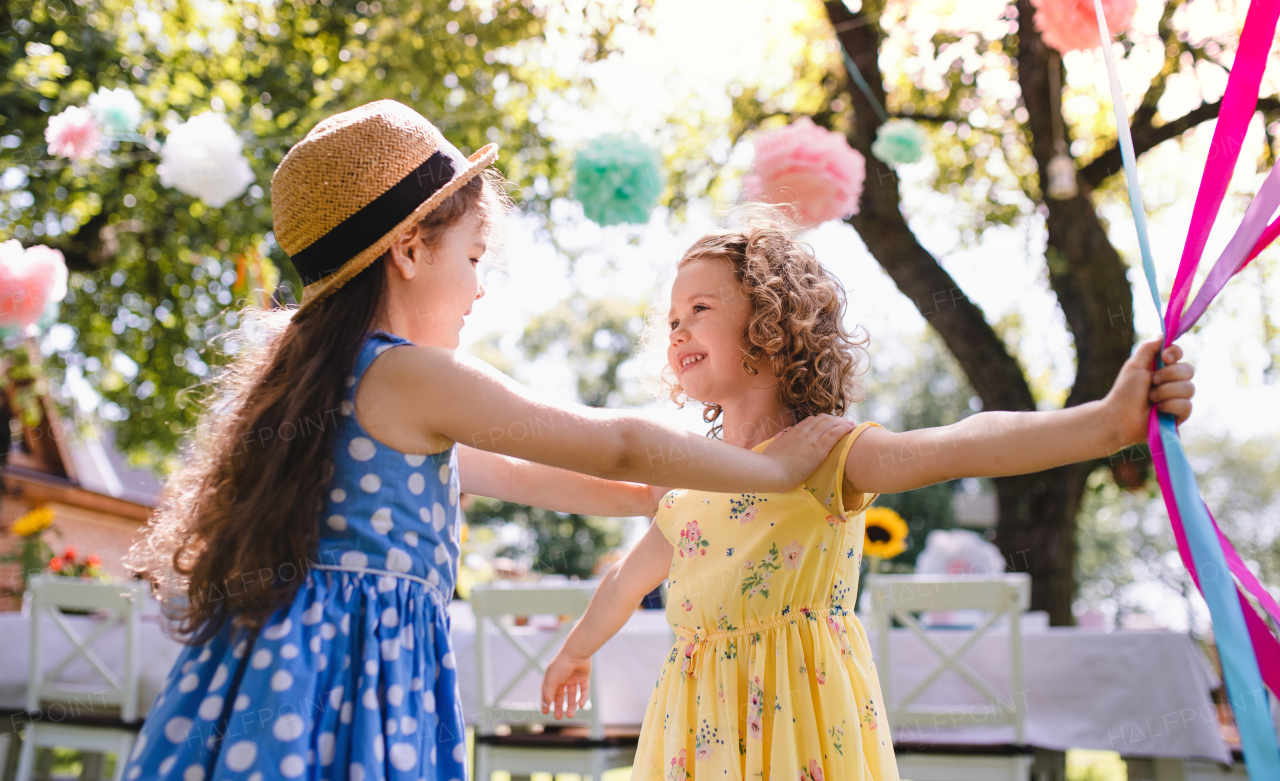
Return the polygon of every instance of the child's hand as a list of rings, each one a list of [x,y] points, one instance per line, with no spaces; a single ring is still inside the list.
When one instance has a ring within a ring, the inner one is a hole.
[[[806,418],[797,425],[784,430],[765,450],[763,454],[777,461],[784,475],[782,492],[794,489],[822,463],[839,440],[857,426],[853,421],[827,414],[818,414]]]
[[[1194,367],[1188,363],[1178,363],[1184,352],[1174,343],[1164,353],[1165,367],[1153,372],[1155,359],[1163,340],[1155,339],[1142,344],[1122,367],[1113,385],[1103,402],[1113,413],[1113,424],[1123,439],[1119,447],[1146,442],[1150,406],[1154,402],[1160,412],[1172,414],[1179,425],[1188,418],[1192,409],[1191,399],[1195,390],[1193,383]]]
[[[591,657],[583,659],[570,657],[561,650],[547,668],[542,687],[542,714],[548,714],[554,703],[555,719],[572,718],[578,707],[585,707],[588,701],[591,664]]]

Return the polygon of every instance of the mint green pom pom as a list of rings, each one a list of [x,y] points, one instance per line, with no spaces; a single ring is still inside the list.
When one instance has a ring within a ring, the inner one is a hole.
[[[918,162],[923,156],[927,138],[925,133],[919,125],[909,120],[889,120],[879,128],[876,139],[871,148],[872,154],[878,159],[890,165],[897,163],[907,164]]]
[[[645,224],[664,187],[659,155],[654,149],[634,137],[608,134],[595,138],[577,155],[574,166],[575,174],[572,196],[581,203],[587,216],[598,224],[607,226],[625,223]]]

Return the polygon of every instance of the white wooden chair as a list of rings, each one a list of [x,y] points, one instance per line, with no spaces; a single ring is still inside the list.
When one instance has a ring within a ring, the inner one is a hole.
[[[1028,781],[1034,756],[1031,748],[1025,745],[1025,709],[1020,620],[1030,601],[1030,577],[1023,572],[976,578],[947,575],[867,575],[866,586],[870,594],[872,621],[877,641],[876,662],[887,716],[895,741],[900,777],[913,781]],[[909,692],[897,696],[892,685],[894,659],[890,649],[890,632],[894,618],[937,655],[939,662]],[[1005,615],[1007,622],[1010,686],[1007,694],[998,692],[963,660],[962,656]],[[940,723],[952,727],[979,726],[1013,726],[1014,743],[994,746],[960,746],[904,740],[900,742],[896,730],[937,729]],[[960,629],[927,630],[913,614],[928,611],[952,611],[977,609],[988,616],[952,650],[936,639],[942,631],[954,638]],[[981,704],[921,705],[917,701],[948,669],[963,679],[985,700]]]
[[[28,720],[25,727],[15,781],[31,781],[38,748],[71,747],[94,754],[116,753],[115,781],[120,781],[139,726],[137,651],[138,620],[148,594],[146,582],[101,583],[50,576],[36,576],[29,585],[26,607],[31,622],[26,707]],[[123,655],[111,663],[104,661],[98,645],[108,630],[118,625],[124,629]],[[101,680],[91,684],[70,682],[61,677],[76,660],[84,660]],[[65,611],[93,612],[99,619],[85,636],[67,618]],[[69,642],[70,651],[60,658],[55,638]],[[85,762],[100,768],[100,757],[93,757]],[[59,632],[48,632],[50,622]]]
[[[557,721],[553,714],[543,715],[540,706],[541,683],[548,664],[562,645],[575,620],[585,611],[597,584],[585,583],[551,587],[524,587],[513,585],[485,585],[472,588],[470,599],[476,620],[478,714],[475,723],[475,781],[489,781],[493,772],[504,771],[516,776],[538,772],[571,773],[599,781],[606,770],[630,766],[634,760],[637,735],[607,732],[601,717],[599,670],[594,664],[589,684],[589,706],[579,709],[574,719]],[[532,633],[514,625],[515,616],[569,616],[552,635],[528,642]],[[494,637],[504,638],[521,656],[519,670],[513,671],[508,656],[500,679],[494,674],[505,661],[494,654]],[[506,683],[499,689],[497,680]]]

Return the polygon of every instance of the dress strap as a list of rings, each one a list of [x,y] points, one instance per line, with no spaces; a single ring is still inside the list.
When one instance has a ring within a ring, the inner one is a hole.
[[[353,400],[356,387],[371,364],[381,354],[392,347],[413,343],[406,339],[380,330],[374,330],[368,332],[358,352],[351,374],[347,379],[346,383],[348,398]]]

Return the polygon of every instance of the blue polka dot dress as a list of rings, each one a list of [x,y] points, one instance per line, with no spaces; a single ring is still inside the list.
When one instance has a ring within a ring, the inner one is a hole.
[[[211,641],[184,649],[143,725],[125,771],[125,779],[221,780],[318,779],[365,781],[467,778],[465,737],[446,607],[454,588],[459,549],[459,489],[455,448],[434,455],[405,454],[376,441],[361,427],[353,412],[358,381],[379,353],[408,341],[382,332],[371,332],[361,349],[336,421],[334,473],[320,519],[319,561],[305,571],[295,601],[273,614],[259,633],[228,623]]]

